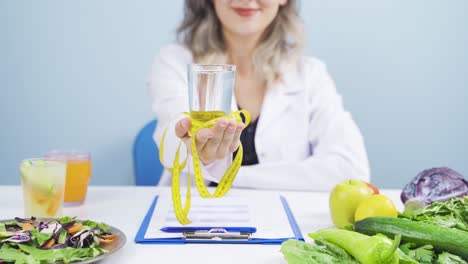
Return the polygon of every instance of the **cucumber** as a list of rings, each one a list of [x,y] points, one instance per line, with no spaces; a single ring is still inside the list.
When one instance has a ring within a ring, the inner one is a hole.
[[[357,232],[369,235],[374,235],[380,233],[389,237],[393,237],[398,234],[402,236],[401,240],[408,242],[412,242],[420,246],[427,245],[431,245],[436,249],[449,252],[468,260],[468,232],[456,229],[444,227],[428,223],[413,221],[407,219],[383,217],[369,217],[355,223],[354,228]]]

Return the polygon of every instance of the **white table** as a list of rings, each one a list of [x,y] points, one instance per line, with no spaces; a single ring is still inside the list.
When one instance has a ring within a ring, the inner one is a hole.
[[[127,235],[127,244],[118,252],[111,256],[105,261],[100,263],[201,263],[205,264],[214,263],[218,264],[237,263],[286,263],[279,251],[280,245],[251,245],[204,244],[164,245],[141,245],[133,242],[136,233],[155,195],[161,191],[161,187],[103,187],[91,186],[85,204],[77,207],[67,207],[63,210],[65,215],[76,216],[82,219],[91,219],[108,223],[122,230]],[[287,198],[289,204],[305,238],[309,232],[328,227],[332,225],[328,207],[328,193],[322,192],[279,192]],[[7,219],[23,215],[22,189],[18,186],[0,186],[0,219]],[[387,195],[396,203],[398,210],[403,209],[399,198],[400,190],[383,190],[382,193]],[[273,191],[264,191],[236,189],[231,189],[232,193],[255,192],[261,193]]]

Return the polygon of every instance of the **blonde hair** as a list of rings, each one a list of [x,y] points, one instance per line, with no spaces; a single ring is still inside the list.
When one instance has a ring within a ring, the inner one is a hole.
[[[297,4],[297,0],[288,0],[284,6],[280,6],[278,13],[274,19],[264,32],[262,37],[262,41],[256,49],[254,53],[253,62],[257,76],[264,79],[267,83],[271,83],[281,77],[280,66],[285,63],[296,64],[301,55],[304,43],[302,22],[298,13]],[[178,41],[191,50],[195,63],[225,63],[225,45],[222,32],[221,23],[215,12],[213,1],[207,0],[185,0],[184,18],[177,30],[178,36]]]

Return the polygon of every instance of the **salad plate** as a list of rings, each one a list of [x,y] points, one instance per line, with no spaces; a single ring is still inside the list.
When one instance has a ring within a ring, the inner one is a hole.
[[[120,234],[112,244],[103,245],[102,247],[107,250],[108,250],[108,252],[93,259],[84,261],[76,262],[75,263],[83,264],[94,263],[105,259],[122,248],[126,243],[127,239],[124,233],[116,227],[110,226],[110,233],[116,234],[114,233],[116,233]]]
[[[95,248],[100,254],[89,256],[85,259],[73,261],[69,263],[84,264],[93,263],[104,260],[118,251],[126,244],[127,239],[123,231],[117,228],[104,223],[93,222],[92,220],[84,220],[67,217],[69,222],[73,222],[77,224],[82,224],[80,230],[74,234],[70,234],[70,224],[73,226],[73,223],[65,224],[62,218],[38,218],[24,219],[20,218],[0,220],[0,249],[8,248],[8,250],[16,248],[19,251],[25,251],[23,247],[27,247],[31,252],[31,257],[39,251],[46,253],[50,250],[58,252],[62,249],[70,252],[65,253],[71,256],[70,251]],[[28,230],[23,226],[26,224],[31,224],[33,230]],[[67,242],[58,243],[59,237],[63,235],[67,238],[61,240]],[[46,234],[38,244],[38,241],[43,236],[37,233],[43,233],[50,235],[48,240]],[[52,241],[47,249],[47,241],[52,240],[53,236],[58,242]],[[18,223],[18,227],[14,228],[11,223]],[[2,258],[0,253],[0,263],[3,263]],[[8,227],[2,233],[2,228]],[[53,263],[63,263],[61,260]],[[82,255],[82,253],[78,253],[75,255]],[[7,259],[5,263],[10,263]],[[61,232],[66,234],[59,234]],[[107,238],[112,237],[112,239]]]

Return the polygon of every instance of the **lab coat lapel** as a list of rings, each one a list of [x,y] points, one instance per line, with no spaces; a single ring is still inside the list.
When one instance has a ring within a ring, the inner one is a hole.
[[[285,74],[284,78],[273,85],[267,89],[264,99],[261,113],[259,119],[257,127],[257,131],[258,135],[262,135],[263,131],[267,129],[283,114],[294,101],[294,95],[301,89],[300,85],[295,77],[295,73],[288,73],[290,74]]]
[[[280,90],[282,88],[281,85],[275,85],[274,87],[270,87],[266,92],[263,103],[261,112],[257,126],[257,134],[262,135],[264,130],[268,128],[271,124],[275,122],[275,121],[287,107],[289,103],[288,100],[288,96],[284,92]]]
[[[263,128],[275,121],[275,120],[287,107],[290,103],[290,94],[286,91],[284,91],[284,84],[279,83],[267,89],[263,103],[261,112],[257,126],[257,134],[260,134]],[[234,112],[239,110],[237,102],[234,93],[232,97],[231,108]]]

